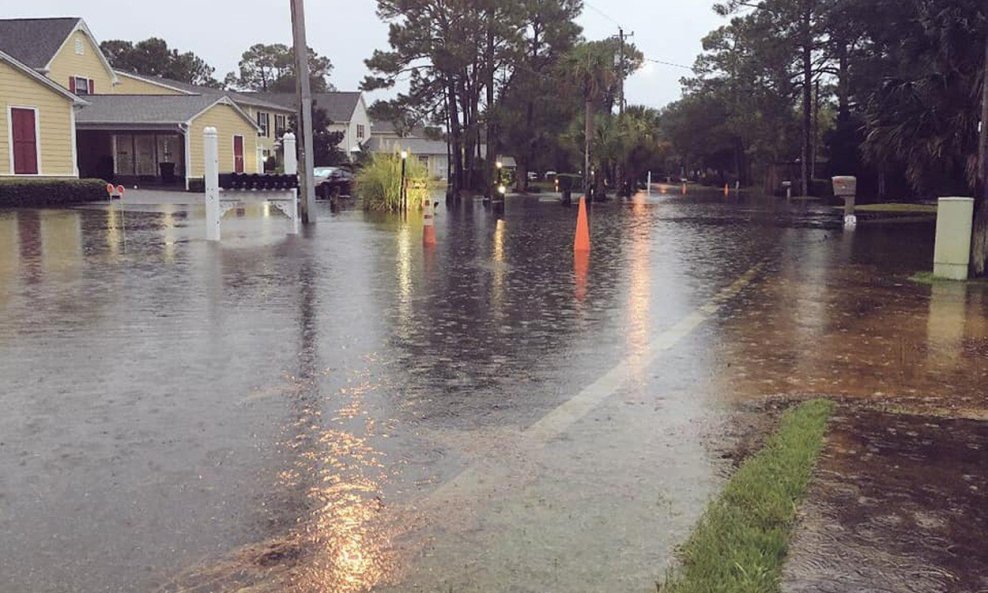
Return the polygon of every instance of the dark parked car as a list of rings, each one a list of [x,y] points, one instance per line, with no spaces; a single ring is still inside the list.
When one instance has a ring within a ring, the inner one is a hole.
[[[318,167],[314,169],[315,192],[317,197],[324,199],[343,196],[350,196],[352,192],[354,184],[354,176],[352,172],[346,169],[339,167]]]

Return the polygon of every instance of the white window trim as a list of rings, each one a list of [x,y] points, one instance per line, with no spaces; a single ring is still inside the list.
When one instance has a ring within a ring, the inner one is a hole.
[[[14,105],[8,105],[7,110],[8,136],[9,158],[9,171],[11,176],[26,177],[38,177],[43,176],[44,172],[42,163],[41,150],[40,115],[40,110],[37,106]],[[35,112],[35,141],[36,153],[37,173],[31,174],[19,174],[15,172],[14,146],[13,133],[13,118],[12,113],[14,109],[29,110]]]
[[[92,91],[90,83],[92,80],[85,76],[72,75],[74,79],[75,93],[78,96],[88,96],[92,94]],[[81,80],[85,81],[87,89],[85,93],[79,93],[79,81]]]
[[[258,135],[261,137],[271,137],[271,119],[270,114],[266,112],[262,112],[258,111],[256,115],[257,115],[257,124],[260,129]],[[262,119],[265,121],[264,125],[260,124]]]
[[[74,50],[75,54],[81,56],[85,55],[85,39],[78,35],[74,35],[75,39],[74,43],[75,45]]]

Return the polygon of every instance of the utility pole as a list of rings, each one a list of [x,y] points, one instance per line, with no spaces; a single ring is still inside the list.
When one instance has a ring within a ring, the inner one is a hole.
[[[311,224],[316,222],[315,212],[313,137],[312,106],[311,85],[308,66],[308,48],[306,40],[304,9],[304,0],[290,0],[293,32],[298,116],[299,148],[302,156],[300,160],[299,185],[301,204],[300,213],[303,224]]]
[[[812,157],[811,145],[812,125],[812,97],[813,75],[812,64],[813,42],[812,17],[814,4],[812,0],[803,0],[801,26],[803,84],[802,93],[802,122],[801,179],[803,196],[811,196],[815,163],[809,162]]]
[[[626,106],[625,91],[625,39],[634,37],[634,32],[626,35],[622,27],[619,27],[619,59],[618,63],[619,75],[619,114],[623,114]]]

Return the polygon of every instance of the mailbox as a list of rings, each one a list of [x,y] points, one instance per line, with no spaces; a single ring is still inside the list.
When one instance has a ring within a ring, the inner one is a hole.
[[[841,197],[856,196],[856,189],[857,179],[853,176],[836,176],[832,178],[834,194],[837,197]]]

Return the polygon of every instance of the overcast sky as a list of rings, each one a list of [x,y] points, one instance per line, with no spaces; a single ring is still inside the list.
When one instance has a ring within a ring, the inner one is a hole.
[[[158,2],[143,0],[32,0],[25,2],[2,1],[1,18],[22,17],[77,16],[84,18],[99,41],[115,38],[137,41],[152,36],[162,37],[174,48],[194,51],[217,69],[216,77],[222,80],[226,73],[235,69],[241,53],[250,45],[257,42],[290,44],[291,28],[288,0],[166,0]],[[723,21],[712,12],[713,0],[594,0],[585,10],[580,22],[588,39],[600,39],[617,33],[618,23],[635,35],[633,40],[648,58],[690,66],[701,48],[700,39]],[[387,47],[387,26],[376,18],[374,0],[306,0],[309,45],[330,58],[335,66],[331,81],[341,90],[355,90],[367,71],[363,61],[374,49]],[[628,102],[659,107],[680,97],[679,79],[689,71],[648,61],[645,67],[627,83]]]

